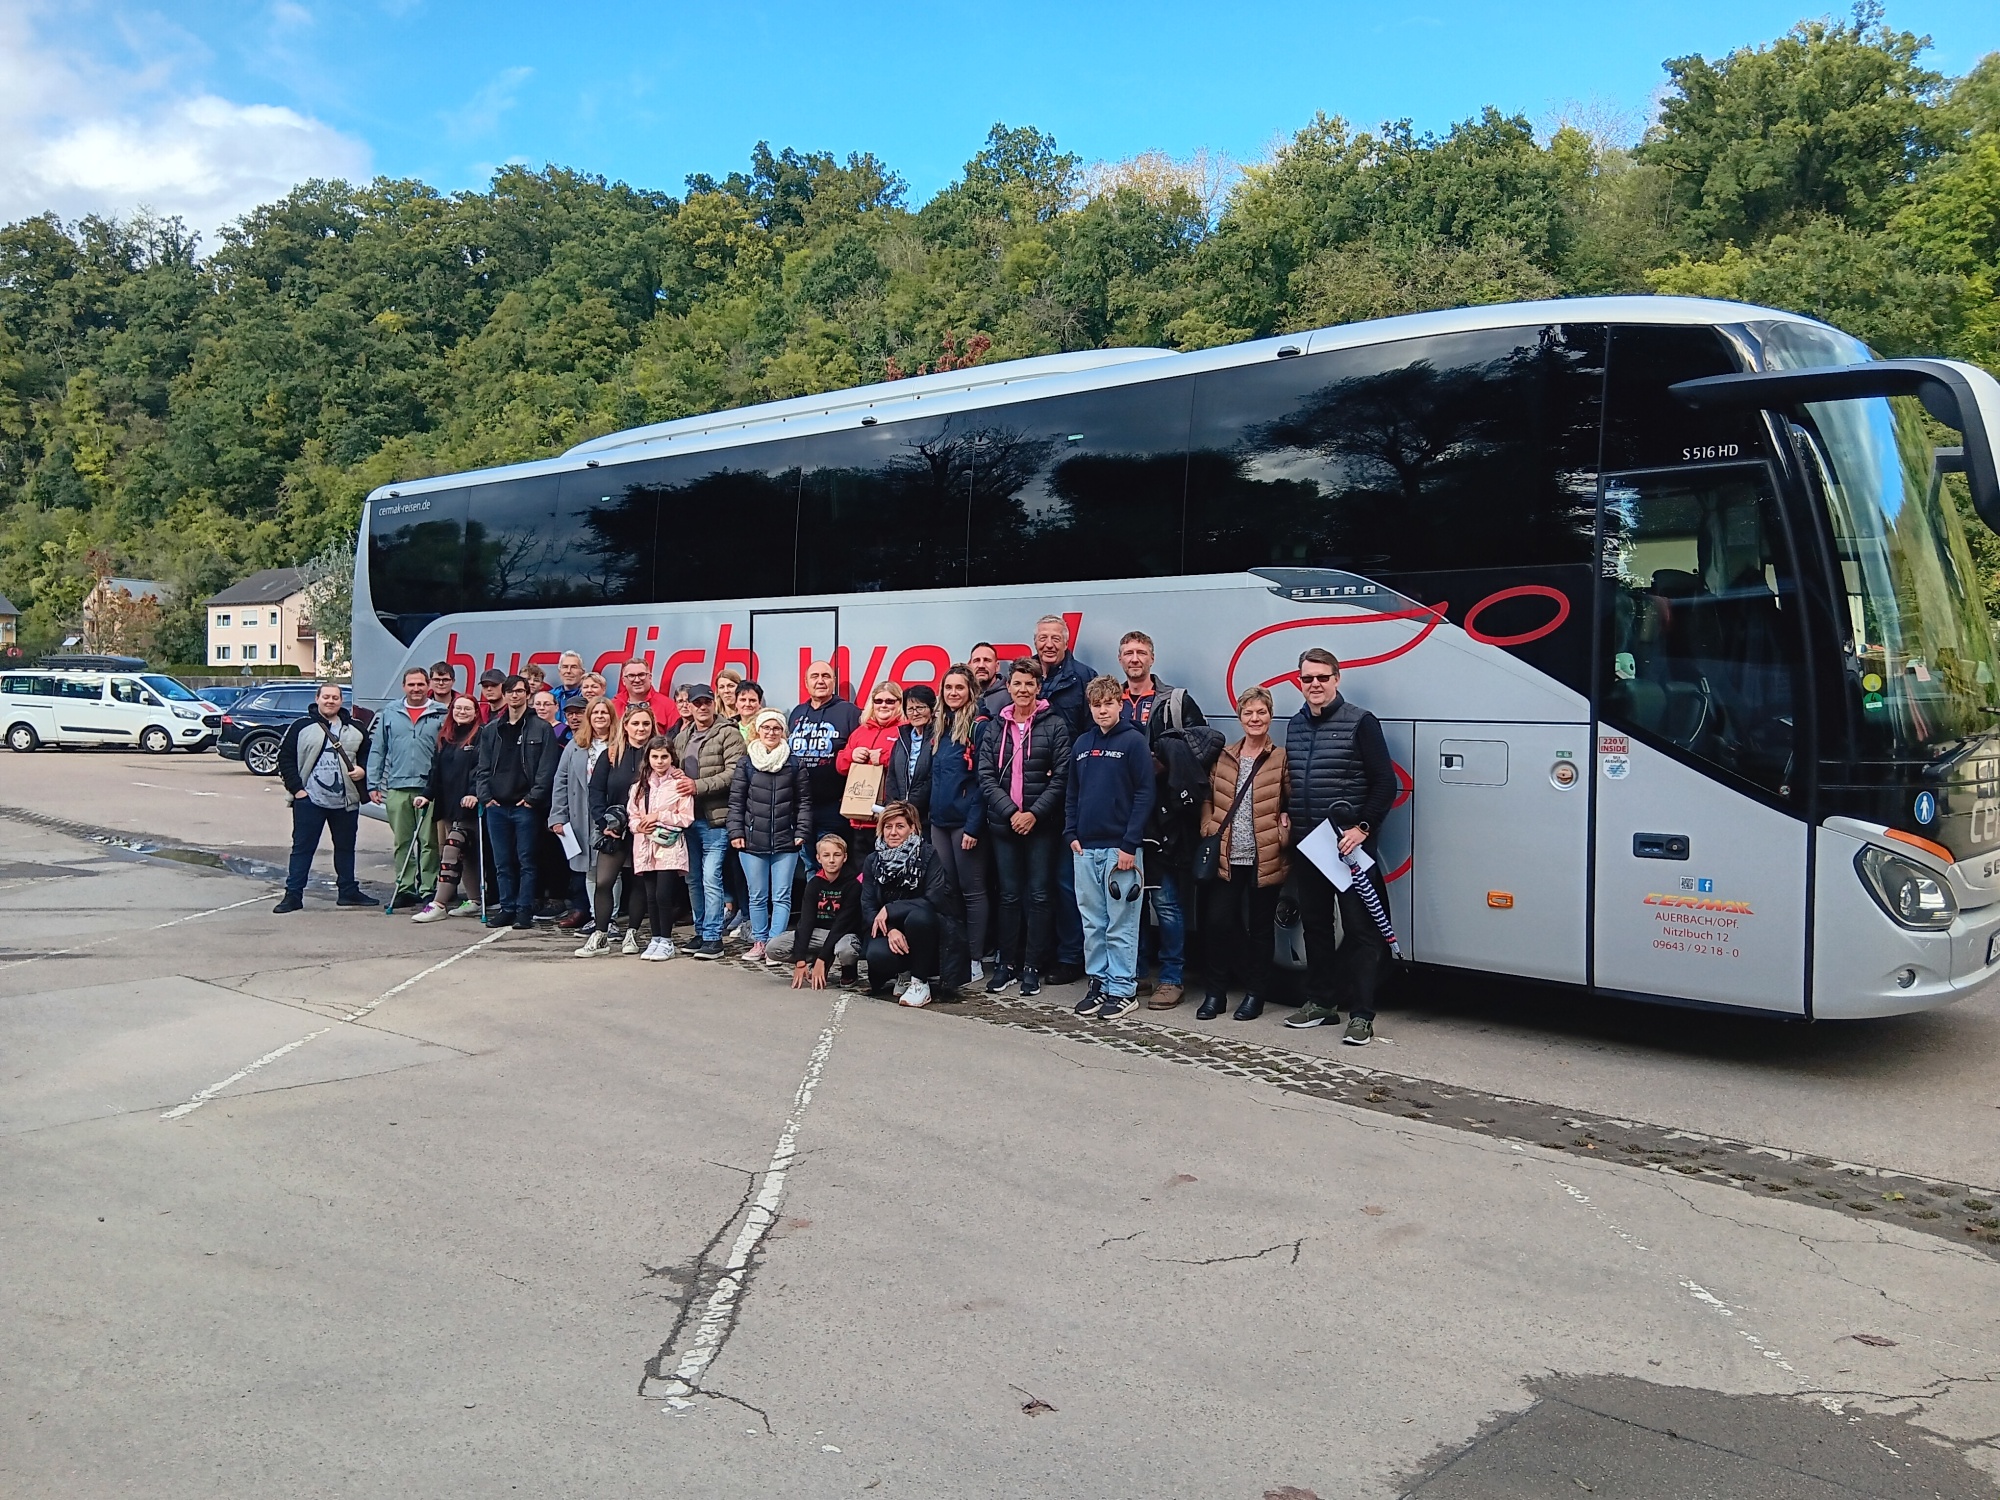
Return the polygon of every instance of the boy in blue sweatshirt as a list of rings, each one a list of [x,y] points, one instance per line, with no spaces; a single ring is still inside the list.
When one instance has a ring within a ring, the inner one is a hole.
[[[1073,744],[1068,775],[1065,834],[1073,856],[1076,895],[1084,933],[1086,969],[1091,981],[1075,1012],[1111,1020],[1137,1009],[1136,978],[1140,917],[1143,908],[1138,853],[1154,797],[1154,767],[1148,736],[1122,719],[1121,684],[1109,675],[1090,680],[1084,693],[1092,723]]]

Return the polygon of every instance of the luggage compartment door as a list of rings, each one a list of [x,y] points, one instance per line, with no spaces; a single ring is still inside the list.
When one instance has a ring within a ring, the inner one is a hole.
[[[1586,978],[1586,904],[1588,837],[1588,725],[1480,724],[1422,722],[1415,726],[1412,956],[1421,961],[1580,985]]]

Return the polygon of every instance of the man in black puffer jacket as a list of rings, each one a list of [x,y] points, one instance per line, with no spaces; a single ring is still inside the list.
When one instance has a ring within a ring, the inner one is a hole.
[[[1366,872],[1386,908],[1388,898],[1379,861],[1379,831],[1396,799],[1397,780],[1379,720],[1339,695],[1340,662],[1324,648],[1310,648],[1300,656],[1298,676],[1307,705],[1288,722],[1285,745],[1290,777],[1288,816],[1295,845],[1331,817],[1339,831],[1342,854],[1361,846],[1377,863]],[[1298,1029],[1336,1021],[1338,1009],[1345,1007],[1351,1016],[1343,1041],[1360,1046],[1372,1041],[1375,985],[1388,944],[1355,890],[1339,891],[1309,858],[1294,863],[1307,958],[1306,1003],[1286,1025]],[[1334,912],[1338,904],[1342,938],[1336,950]]]
[[[1043,677],[1039,661],[1026,656],[1012,663],[1007,677],[1010,701],[978,741],[978,770],[999,881],[1000,957],[987,985],[988,994],[998,994],[1019,980],[1022,995],[1039,993],[1041,968],[1052,946],[1057,880],[1071,739],[1066,722],[1040,695]]]

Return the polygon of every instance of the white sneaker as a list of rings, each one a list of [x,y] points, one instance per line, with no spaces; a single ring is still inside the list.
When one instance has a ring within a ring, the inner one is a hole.
[[[635,928],[626,931],[623,937],[620,949],[621,955],[630,956],[641,954],[641,945]]]
[[[897,977],[893,983],[893,992],[899,999],[904,995],[918,982],[912,974],[905,972]]]
[[[672,937],[667,937],[660,940],[659,951],[653,955],[658,961],[667,961],[678,957],[680,951]]]
[[[929,1004],[933,998],[927,982],[921,979],[914,979],[902,990],[899,1000],[900,1005],[911,1007],[921,1007]]]
[[[662,940],[658,938],[653,938],[639,955],[642,960],[649,961],[656,961],[662,957]]]
[[[983,965],[975,959],[971,964],[970,973],[970,983],[982,983],[985,977]]]
[[[603,955],[608,952],[610,945],[608,937],[600,931],[590,935],[585,944],[574,952],[575,957],[591,957]]]
[[[412,916],[411,921],[418,923],[429,923],[447,918],[450,914],[449,908],[440,905],[433,901],[427,904],[419,911]]]

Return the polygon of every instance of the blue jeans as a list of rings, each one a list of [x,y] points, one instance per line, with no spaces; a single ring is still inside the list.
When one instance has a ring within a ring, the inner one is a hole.
[[[331,836],[334,867],[339,895],[353,897],[364,896],[357,882],[355,870],[355,854],[359,811],[351,809],[324,809],[306,797],[292,799],[293,835],[286,884],[286,896],[297,899],[303,895],[323,827]]]
[[[1186,921],[1177,875],[1173,870],[1159,873],[1157,888],[1151,893],[1153,908],[1158,924],[1156,937],[1150,926],[1142,922],[1140,939],[1143,963],[1149,963],[1145,956],[1148,950],[1157,950],[1158,982],[1161,986],[1182,984],[1184,976]]]
[[[685,830],[690,855],[689,888],[697,937],[701,942],[719,941],[722,931],[725,896],[723,872],[729,841],[727,828],[698,819]]]
[[[1125,998],[1135,994],[1140,920],[1144,902],[1138,897],[1142,877],[1137,868],[1120,872],[1116,867],[1120,852],[1117,848],[1086,848],[1082,853],[1072,853],[1070,864],[1079,900],[1079,918],[1084,940],[1086,973],[1102,982],[1106,997]],[[1114,878],[1119,888],[1115,896],[1109,887]]]
[[[792,881],[798,858],[796,852],[759,853],[740,849],[739,860],[745,875],[748,892],[751,936],[753,943],[765,943],[789,929],[791,917]]]
[[[544,820],[533,807],[488,805],[484,808],[487,840],[493,856],[496,892],[494,907],[501,915],[533,918],[537,886],[536,848]]]

